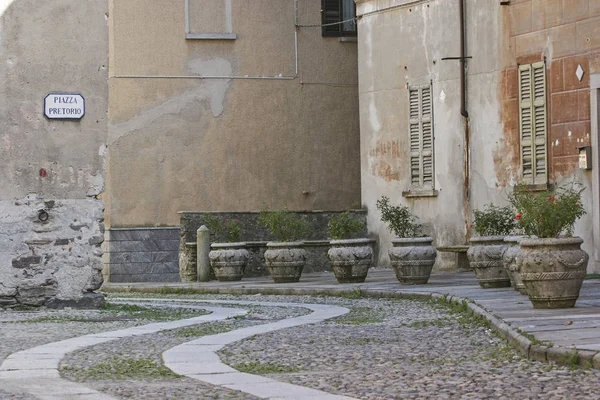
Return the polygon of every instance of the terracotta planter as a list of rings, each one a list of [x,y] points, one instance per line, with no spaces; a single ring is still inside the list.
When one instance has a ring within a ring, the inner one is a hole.
[[[242,278],[249,259],[249,252],[244,248],[247,243],[212,243],[209,255],[210,263],[216,277],[220,281],[240,281]]]
[[[525,238],[522,236],[507,236],[504,240],[508,247],[505,251],[503,257],[503,265],[510,279],[511,286],[522,294],[527,296],[527,290],[521,278],[516,262],[516,258],[520,255],[521,251],[519,244],[520,240]]]
[[[470,242],[470,247],[466,254],[478,280],[479,285],[483,288],[494,288],[511,287],[510,279],[503,265],[502,257],[507,247],[504,241],[505,236],[485,236],[472,238]]]
[[[350,239],[348,240],[332,240],[330,243],[331,247],[328,252],[328,257],[331,263],[333,271],[338,283],[357,283],[364,282],[367,276],[369,268],[373,265],[373,252],[372,245],[376,241],[371,239]]]
[[[435,247],[432,244],[433,240],[430,236],[420,238],[401,238],[392,240],[393,247],[388,253],[397,278],[401,283],[406,285],[425,284],[428,282],[437,254]]]
[[[305,264],[306,256],[306,252],[303,248],[304,242],[268,242],[267,249],[264,254],[265,262],[275,283],[285,283],[298,282],[301,276]]]
[[[575,237],[573,238],[531,239],[524,239],[520,241],[521,254],[517,259],[517,266],[520,271],[522,279],[526,287],[531,302],[536,309],[573,308],[579,296],[580,289],[586,274],[589,255],[579,247],[583,242],[582,238]]]

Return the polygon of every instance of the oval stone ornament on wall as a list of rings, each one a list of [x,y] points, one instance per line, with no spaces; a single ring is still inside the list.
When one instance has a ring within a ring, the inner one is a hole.
[[[81,94],[63,93],[49,93],[44,99],[44,113],[47,118],[52,119],[71,119],[80,120],[85,114],[85,99]]]

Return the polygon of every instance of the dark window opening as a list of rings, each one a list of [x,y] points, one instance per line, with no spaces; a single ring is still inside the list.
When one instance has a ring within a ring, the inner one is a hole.
[[[323,36],[356,36],[357,30],[355,18],[356,16],[356,8],[354,0],[322,0],[322,17],[323,31],[322,29]]]

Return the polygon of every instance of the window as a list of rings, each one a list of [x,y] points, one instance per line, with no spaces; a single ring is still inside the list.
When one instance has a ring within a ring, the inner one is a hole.
[[[322,0],[322,18],[323,28],[323,36],[356,36],[356,21],[352,19],[356,18],[356,10],[354,0]],[[340,23],[340,22],[345,21],[347,22]]]
[[[432,90],[431,85],[422,85],[420,86],[409,86],[409,136],[410,148],[409,148],[411,192],[433,191],[434,187],[434,159],[433,113],[432,94]]]
[[[231,0],[185,0],[185,9],[186,39],[193,39],[231,40],[236,39],[236,35],[232,32],[232,4]]]
[[[519,86],[520,130],[521,164],[521,175],[524,184],[531,185],[547,184],[547,112],[546,89],[546,70],[544,61],[532,64],[519,66],[518,81]]]

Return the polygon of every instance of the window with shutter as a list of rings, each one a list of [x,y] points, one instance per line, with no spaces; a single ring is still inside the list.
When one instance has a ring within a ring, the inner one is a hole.
[[[432,92],[431,85],[409,86],[409,138],[410,146],[409,150],[411,191],[434,190],[434,154],[433,115]]]
[[[356,36],[356,22],[353,20],[356,16],[354,0],[322,0],[322,17],[323,31],[322,29],[323,36]]]
[[[545,62],[533,63],[535,64],[520,65],[518,77],[519,89],[520,126],[522,178],[524,184],[535,185],[546,184],[548,180],[547,175],[547,112]]]

